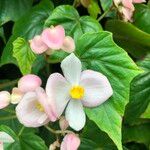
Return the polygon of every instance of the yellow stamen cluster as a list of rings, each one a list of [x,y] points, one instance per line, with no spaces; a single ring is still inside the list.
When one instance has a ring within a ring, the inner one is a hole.
[[[81,100],[83,98],[84,94],[84,88],[82,86],[76,85],[77,86],[73,86],[70,91],[70,96],[74,99]]]
[[[44,112],[44,109],[42,105],[38,102],[36,102],[35,106],[40,112]]]

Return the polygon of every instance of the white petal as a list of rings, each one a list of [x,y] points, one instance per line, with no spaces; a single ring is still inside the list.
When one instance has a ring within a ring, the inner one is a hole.
[[[4,143],[13,143],[14,141],[14,139],[8,134],[4,132],[0,132],[0,141]]]
[[[81,63],[81,62],[73,53],[71,54],[64,59],[61,64],[61,67],[65,77],[71,84],[78,84],[80,79],[81,71],[81,66],[82,68]]]
[[[86,121],[86,118],[84,110],[82,104],[80,100],[70,100],[69,104],[68,105],[65,113],[66,119],[69,123],[70,127],[77,131],[81,130],[84,126]]]
[[[68,102],[70,97],[69,94],[70,85],[62,75],[58,73],[54,73],[53,75],[52,73],[48,79],[46,86],[46,94],[51,98],[54,103],[55,101],[56,109],[58,117],[62,114]]]
[[[99,105],[106,101],[108,98],[112,96],[113,92],[112,88],[107,78],[102,74],[98,72],[90,70],[87,70],[82,72],[81,77],[80,85],[84,87],[85,89],[85,93],[84,97],[82,101],[83,105],[89,107],[94,107]]]
[[[18,119],[24,126],[29,127],[39,127],[48,123],[49,121],[46,117],[45,120],[42,120],[42,124],[39,120],[39,118],[44,117],[42,116],[46,113],[44,112],[39,111],[36,107],[36,103],[38,102],[37,97],[35,92],[29,92],[25,94],[23,98],[17,106],[16,109],[16,114],[18,118]]]

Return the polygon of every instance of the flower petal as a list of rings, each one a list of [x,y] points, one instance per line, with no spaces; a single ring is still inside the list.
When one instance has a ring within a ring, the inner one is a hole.
[[[18,118],[18,119],[24,126],[29,127],[39,127],[48,123],[49,121],[48,117],[43,120],[43,115],[46,113],[44,112],[39,111],[36,107],[38,97],[37,97],[35,92],[29,92],[25,94],[23,98],[17,106],[16,109],[16,114]],[[42,122],[41,120],[42,118]]]
[[[110,84],[107,78],[102,74],[98,72],[90,70],[87,70],[82,72],[80,85],[84,87],[85,89],[85,93],[84,97],[82,101],[83,105],[89,107],[94,107],[99,105],[106,101],[111,95],[112,97],[113,92]]]
[[[49,48],[54,49],[60,49],[63,44],[63,43],[65,36],[65,31],[63,27],[64,26],[59,25],[58,26],[45,29],[42,33],[42,40],[47,44]]]
[[[1,91],[0,94],[0,109],[2,109],[8,106],[10,102],[10,93],[6,91]]]
[[[128,21],[132,22],[133,21],[132,18],[133,15],[133,11],[127,8],[122,7],[121,10],[120,10],[123,15],[123,17],[124,21]]]
[[[79,83],[81,72],[81,66],[82,68],[81,63],[81,62],[73,53],[71,54],[64,59],[61,63],[61,67],[65,77],[71,84],[75,84],[75,85]]]
[[[29,41],[30,43],[31,50],[36,54],[40,54],[45,52],[48,48],[48,47],[43,41],[41,37],[41,36],[38,35],[36,36],[31,40]]]
[[[69,123],[69,126],[75,130],[77,131],[81,130],[84,126],[86,121],[86,118],[84,110],[82,104],[80,100],[70,100],[70,101],[66,109],[65,115],[66,119]]]
[[[48,79],[46,86],[46,93],[50,99],[54,102],[55,102],[56,111],[58,116],[59,117],[63,112],[68,102],[70,97],[69,98],[69,93],[70,85],[62,75],[58,73],[53,73],[53,75],[52,73]]]
[[[45,89],[43,89],[40,87],[36,89],[36,94],[38,98],[38,100],[40,103],[44,108],[44,109],[50,120],[50,121],[54,121],[53,122],[57,120],[57,114],[55,106],[53,101],[51,101],[53,100],[49,98],[46,94],[44,90]]]
[[[0,132],[0,142],[7,143],[13,143],[14,141],[14,140],[10,135],[5,132]]]
[[[70,36],[66,36],[65,38],[62,46],[61,49],[69,53],[71,53],[75,50],[75,46],[74,39],[71,37]]]
[[[134,8],[135,10],[133,3],[132,5],[132,0],[122,0],[122,2],[123,6],[133,11],[134,11]]]
[[[134,4],[135,3],[142,3],[147,1],[145,0],[132,0]]]

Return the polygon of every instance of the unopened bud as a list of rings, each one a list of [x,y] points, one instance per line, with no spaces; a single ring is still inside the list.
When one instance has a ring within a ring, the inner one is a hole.
[[[59,121],[59,125],[61,129],[62,130],[66,130],[68,128],[69,124],[65,117],[63,116],[62,116]]]

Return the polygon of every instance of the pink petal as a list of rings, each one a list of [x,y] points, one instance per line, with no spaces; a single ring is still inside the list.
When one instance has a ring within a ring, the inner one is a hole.
[[[33,52],[37,54],[40,54],[44,52],[48,49],[48,47],[43,41],[41,37],[41,36],[38,35],[36,36],[31,40],[30,41],[30,46]]]
[[[60,116],[63,112],[69,100],[69,93],[70,85],[62,75],[58,73],[53,73],[53,75],[52,73],[48,79],[46,86],[46,93],[52,100],[53,101],[55,102],[56,110],[59,118]]]
[[[39,111],[36,107],[36,105],[38,101],[38,97],[37,97],[35,92],[29,92],[25,94],[23,98],[17,106],[16,109],[16,113],[17,117],[21,124],[22,123],[24,126],[29,127],[39,127],[48,123],[49,121],[48,116],[46,117],[45,118],[46,114],[47,113]]]
[[[75,50],[75,46],[74,39],[71,37],[70,36],[66,36],[65,38],[62,46],[61,49],[69,53],[71,53]]]
[[[11,99],[11,103],[14,104],[18,104],[22,98],[24,94],[24,93],[19,90],[19,89],[15,87],[15,88],[12,89]]]
[[[10,93],[6,91],[1,91],[0,94],[0,109],[2,109],[8,106],[10,102]]]
[[[122,0],[122,2],[123,6],[133,11],[134,11],[134,5],[132,4],[132,0]]]
[[[58,26],[45,29],[42,33],[42,39],[45,43],[46,44],[47,44],[50,49],[60,49],[63,44],[63,43],[65,36],[65,31],[63,27],[64,26],[59,25]]]
[[[56,109],[54,103],[50,98],[50,97],[47,96],[44,90],[45,89],[43,89],[40,87],[36,89],[36,93],[38,98],[38,100],[42,105],[44,107],[45,111],[48,116],[51,122],[52,120],[52,122],[56,121],[58,116],[57,117]]]
[[[4,150],[3,143],[4,142],[0,142],[0,150]]]
[[[122,9],[121,10],[123,15],[124,21],[128,21],[132,22],[133,11],[127,8],[122,7]]]
[[[68,122],[64,116],[61,116],[60,120],[59,121],[59,125],[61,130],[65,130],[69,127],[69,123]]]
[[[81,75],[81,80],[80,85],[84,87],[85,89],[85,94],[83,100],[81,100],[84,106],[90,107],[94,107],[99,105],[101,104],[111,97],[113,93],[113,91],[109,82],[107,78],[102,74],[98,72],[90,70],[85,70],[87,71],[83,71]]]
[[[61,146],[60,150],[77,150],[80,145],[80,141],[79,137],[72,133],[73,134],[67,134],[64,138],[61,144]]]
[[[25,93],[31,91],[35,91],[36,88],[41,86],[42,82],[40,78],[38,76],[31,74],[29,74],[24,76],[19,80],[18,84],[18,88],[20,91]]]
[[[147,1],[145,0],[132,0],[134,4],[135,3],[142,3]]]

